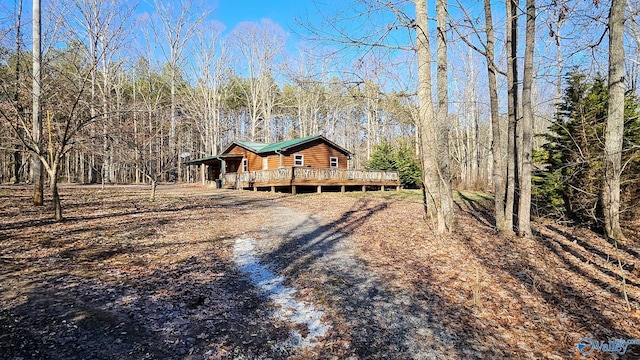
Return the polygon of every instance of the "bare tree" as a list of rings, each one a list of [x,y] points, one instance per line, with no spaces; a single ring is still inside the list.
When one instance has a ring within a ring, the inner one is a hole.
[[[507,75],[508,119],[507,164],[507,177],[505,207],[505,234],[513,234],[514,222],[514,211],[516,200],[516,187],[518,163],[517,138],[516,133],[517,129],[518,109],[519,104],[518,89],[517,34],[518,23],[518,17],[517,13],[518,5],[518,0],[506,0],[507,17],[506,36],[507,60]]]
[[[431,54],[426,0],[415,0],[413,3],[416,13],[415,17],[410,15],[409,7],[411,2],[399,1],[365,0],[357,2],[334,16],[328,16],[321,12],[322,26],[307,24],[306,28],[318,39],[342,45],[342,50],[351,54],[353,50],[364,49],[364,54],[368,54],[373,49],[382,49],[394,51],[415,51],[417,55],[418,74],[417,81],[418,106],[416,127],[419,133],[419,149],[423,170],[424,201],[427,218],[435,222],[436,233],[445,233],[453,229],[453,215],[450,191],[451,180],[449,176],[449,155],[439,153],[447,143],[444,134],[448,131],[446,127],[439,127],[432,96]],[[446,25],[441,17],[438,25],[440,33],[440,79],[446,79]],[[395,36],[398,31],[407,33],[416,43],[407,44],[399,41]],[[357,28],[355,32],[350,32],[340,25],[346,22],[351,23],[350,29]],[[441,2],[437,5],[442,11],[446,12],[446,2]],[[448,103],[445,94],[441,92],[440,100]],[[440,80],[441,89],[446,86],[446,80]],[[441,116],[445,113],[445,106],[440,106]],[[361,53],[357,55],[359,59],[365,58]]]
[[[239,53],[239,60],[246,64],[248,87],[243,89],[251,121],[251,137],[253,141],[264,140],[271,141],[271,129],[272,113],[275,107],[277,85],[274,80],[274,75],[278,65],[278,59],[281,55],[285,38],[285,33],[278,25],[268,20],[263,20],[259,23],[244,22],[237,26],[232,35],[234,44]]]
[[[21,54],[22,36],[21,32],[22,28],[22,15],[23,1],[19,0],[16,5],[17,9],[16,14],[17,21],[16,28],[16,36],[15,40],[16,50],[15,73],[14,94],[14,101],[17,105],[17,110],[18,114],[24,112],[20,97],[20,91],[21,73],[22,71],[21,66],[22,58]],[[13,160],[14,164],[13,169],[13,180],[14,184],[20,183],[21,175],[20,176],[22,159],[20,146],[17,143],[13,151]],[[16,120],[19,121],[19,115],[17,115]]]
[[[329,97],[328,90],[323,85],[327,75],[327,63],[329,56],[319,56],[312,53],[312,49],[304,48],[300,50],[300,58],[287,59],[284,63],[287,75],[294,86],[289,87],[285,86],[283,90],[284,103],[285,101],[293,102],[291,98],[295,99],[295,103],[283,105],[291,114],[292,127],[291,132],[295,131],[296,134],[303,137],[319,133],[321,128],[319,120],[321,111],[328,106],[337,110],[337,105],[333,100],[337,100],[337,97]],[[325,129],[326,132],[334,132],[329,129]]]
[[[32,92],[33,100],[32,122],[33,150],[35,150],[37,156],[33,156],[33,161],[32,168],[34,180],[34,186],[33,201],[35,205],[43,205],[44,199],[43,191],[44,185],[44,177],[43,166],[41,158],[42,119],[41,104],[41,89],[42,75],[41,70],[42,58],[41,54],[42,50],[41,33],[41,0],[33,0],[33,9],[32,14],[33,18],[32,33],[33,31],[32,48],[33,63],[32,67],[33,81],[33,88]]]
[[[530,221],[531,215],[531,189],[532,185],[531,181],[533,142],[533,125],[534,119],[532,99],[532,92],[534,65],[533,60],[535,41],[536,9],[535,0],[526,0],[526,32],[523,74],[522,107],[523,107],[522,130],[522,155],[521,159],[522,164],[520,178],[520,187],[518,217],[518,233],[520,236],[527,237],[532,235]]]
[[[207,26],[199,29],[196,35],[196,42],[195,61],[192,67],[192,73],[200,75],[194,80],[195,86],[188,89],[191,106],[187,106],[190,113],[197,118],[196,127],[198,129],[202,145],[202,156],[215,155],[220,150],[222,133],[221,115],[222,101],[222,86],[228,81],[230,64],[229,57],[229,46],[219,38],[222,31],[221,24],[205,24]]]
[[[117,69],[113,60],[116,53],[121,49],[128,31],[126,27],[128,19],[135,9],[135,5],[132,6],[120,0],[103,1],[99,0],[73,0],[72,5],[73,21],[70,21],[70,31],[75,32],[77,38],[83,40],[87,46],[87,57],[93,70],[91,74],[91,99],[90,104],[92,117],[96,117],[99,112],[104,114],[101,122],[102,128],[102,172],[101,180],[104,187],[104,182],[113,182],[113,158],[110,154],[109,118],[105,115],[111,112],[111,101],[110,96],[113,90],[113,78]],[[101,102],[97,100],[99,89],[101,93]],[[98,79],[99,74],[102,78]]]
[[[428,217],[437,221],[437,232],[445,232],[444,216],[438,216],[439,202],[439,179],[437,145],[438,138],[434,106],[432,93],[431,56],[426,0],[415,0],[416,12],[416,42],[418,61],[418,84],[419,118],[418,130],[420,134],[420,156],[422,164],[423,178],[423,186],[425,202],[425,210]]]
[[[200,4],[196,4],[194,0],[188,0],[168,3],[154,0],[157,17],[151,23],[156,39],[169,66],[170,78],[170,122],[169,135],[170,169],[177,169],[178,180],[180,176],[180,152],[178,148],[176,134],[178,116],[176,87],[179,73],[186,56],[187,44],[209,12]]]
[[[494,26],[492,16],[491,0],[484,0],[485,27],[486,37],[486,51],[489,94],[492,134],[492,139],[491,148],[493,160],[493,170],[492,174],[494,194],[494,210],[496,226],[499,233],[507,233],[513,231],[506,226],[505,217],[505,200],[506,188],[504,178],[504,171],[502,155],[502,148],[500,119],[497,86],[497,78],[498,70],[495,61],[495,37]]]
[[[624,48],[624,34],[625,0],[612,0],[609,17],[609,95],[608,112],[605,135],[604,170],[604,179],[602,195],[605,225],[605,230],[608,237],[617,240],[625,240],[620,224],[620,176],[622,171],[621,156],[623,145],[625,95],[624,72],[625,53]]]
[[[468,46],[486,58],[489,103],[492,137],[491,143],[492,165],[492,178],[494,194],[494,210],[497,232],[508,235],[513,234],[513,214],[515,182],[515,178],[511,177],[512,181],[508,197],[507,182],[505,178],[508,172],[514,177],[515,165],[513,158],[513,153],[509,153],[508,158],[504,157],[503,152],[505,145],[502,140],[502,129],[499,111],[498,84],[497,79],[499,74],[508,76],[508,90],[514,92],[513,81],[517,82],[517,74],[504,72],[499,69],[495,57],[495,47],[496,39],[493,20],[491,0],[485,0],[483,6],[485,25],[484,31],[486,40],[482,38],[480,29],[476,27],[474,18],[467,13],[466,6],[457,0],[460,9],[464,15],[463,22],[471,31],[471,36],[462,33],[460,29],[464,27],[460,24],[455,24],[452,28]],[[509,30],[518,25],[508,18],[506,44],[508,57],[511,52],[516,53],[511,40],[517,36],[517,32]],[[507,59],[509,70],[513,70],[513,66],[518,64]],[[512,138],[506,146],[513,148],[516,138]],[[511,2],[507,0],[507,15],[510,16]],[[511,133],[515,134],[515,123],[511,122],[512,129]],[[480,45],[475,45],[471,40],[473,36]],[[509,108],[515,109],[515,104],[511,104]],[[510,91],[508,97],[513,101]],[[514,120],[515,122],[515,110],[513,110]]]
[[[449,129],[448,112],[449,101],[448,94],[448,70],[447,47],[447,10],[446,0],[436,0],[436,9],[437,27],[436,31],[437,45],[437,99],[438,103],[436,116],[438,141],[437,141],[439,193],[438,228],[438,233],[443,233],[452,231],[454,222],[454,215],[450,167]]]
[[[91,68],[87,68],[77,43],[71,42],[67,49],[58,49],[54,60],[47,63],[48,82],[46,83],[48,112],[46,118],[46,142],[42,136],[42,128],[29,130],[27,121],[23,115],[18,125],[11,121],[15,117],[16,108],[15,103],[11,110],[14,116],[0,107],[0,116],[22,143],[34,156],[38,158],[49,177],[49,185],[52,193],[55,216],[56,220],[62,220],[62,208],[58,188],[59,173],[65,156],[71,149],[80,131],[94,120],[86,106],[85,96],[89,81]],[[34,113],[40,113],[42,105],[39,100],[34,100]],[[40,87],[34,95],[34,99],[40,99]]]

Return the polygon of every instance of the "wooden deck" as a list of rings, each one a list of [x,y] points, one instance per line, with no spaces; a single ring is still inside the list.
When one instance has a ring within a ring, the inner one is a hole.
[[[283,168],[224,174],[223,181],[223,188],[246,189],[253,189],[269,187],[273,190],[277,187],[291,187],[291,191],[295,194],[297,186],[316,186],[319,193],[323,186],[341,187],[342,192],[348,186],[362,186],[363,191],[368,186],[376,186],[381,188],[390,187],[400,188],[399,174],[395,171],[357,170],[330,168],[283,167]]]

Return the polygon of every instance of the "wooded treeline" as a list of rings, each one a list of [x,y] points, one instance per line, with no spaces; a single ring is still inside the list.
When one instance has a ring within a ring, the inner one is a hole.
[[[105,182],[110,183],[145,182],[148,175],[166,181],[192,181],[194,175],[178,164],[186,159],[214,155],[234,139],[271,142],[321,133],[356,154],[353,166],[362,166],[378,143],[400,137],[409,138],[414,134],[412,96],[404,92],[384,89],[374,78],[363,80],[346,79],[313,57],[295,58],[285,53],[283,46],[287,35],[278,25],[266,20],[259,23],[243,23],[223,38],[220,34],[221,25],[204,19],[207,9],[184,3],[182,8],[157,3],[158,12],[148,16],[139,16],[135,22],[128,20],[134,11],[123,2],[87,1],[72,1],[57,12],[42,12],[50,27],[44,53],[43,109],[44,129],[43,139],[55,148],[70,112],[86,121],[65,149],[60,171],[61,181],[86,183]],[[27,49],[28,38],[22,28],[31,22],[17,11],[7,20],[1,54],[2,106],[8,121],[15,124],[17,130],[30,132],[31,100],[31,54]],[[1,182],[30,182],[30,157],[16,133],[8,126],[2,126]],[[10,37],[15,37],[15,46],[8,46]]]
[[[609,4],[574,1],[488,1],[467,3],[439,0],[433,9],[424,1],[358,0],[332,10],[312,6],[314,13],[298,20],[304,38],[292,51],[291,34],[270,20],[241,23],[228,31],[215,18],[215,10],[195,1],[174,2],[157,0],[144,12],[135,4],[121,0],[46,1],[42,11],[42,137],[38,141],[33,129],[33,53],[29,51],[32,23],[28,3],[16,0],[4,6],[0,29],[0,103],[3,125],[0,129],[0,183],[33,182],[31,159],[36,152],[61,181],[84,183],[141,183],[151,181],[194,181],[198,172],[180,164],[187,159],[214,155],[234,139],[270,142],[320,133],[355,154],[351,166],[364,167],[378,145],[389,143],[398,149],[409,144],[421,161],[427,211],[438,223],[439,233],[452,230],[451,187],[492,190],[496,196],[496,226],[500,232],[530,234],[529,217],[532,183],[550,166],[532,156],[551,140],[548,135],[568,85],[564,75],[577,72],[593,77],[610,73],[611,11]],[[628,94],[637,94],[640,47],[639,4],[623,1],[622,18],[612,22],[622,26],[623,73],[621,85]],[[608,161],[614,174],[635,169]],[[600,148],[602,155],[619,153],[616,145]],[[637,151],[633,144],[626,152]]]

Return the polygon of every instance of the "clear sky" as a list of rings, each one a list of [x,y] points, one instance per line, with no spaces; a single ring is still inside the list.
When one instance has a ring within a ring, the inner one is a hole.
[[[309,0],[204,0],[203,2],[207,8],[212,12],[207,20],[215,20],[225,25],[225,33],[231,32],[240,22],[258,22],[262,19],[269,19],[280,26],[284,30],[289,32],[296,27],[295,19],[307,17],[308,9],[314,10],[313,3]],[[153,0],[141,0],[137,9],[137,13],[153,12]]]
[[[290,31],[290,27],[295,27],[295,18],[305,17],[308,8],[313,6],[310,2],[301,0],[278,0],[274,1],[262,0],[217,0],[215,3],[212,18],[221,22],[230,30],[234,28],[237,24],[244,21],[257,22],[263,18],[267,18],[280,25],[286,31]]]

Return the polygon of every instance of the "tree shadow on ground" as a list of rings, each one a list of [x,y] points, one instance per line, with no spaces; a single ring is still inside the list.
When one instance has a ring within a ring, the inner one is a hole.
[[[342,327],[342,331],[349,334],[351,353],[361,358],[462,358],[471,357],[475,354],[496,357],[504,357],[505,353],[499,349],[487,347],[481,354],[473,349],[488,333],[463,320],[472,318],[470,309],[448,303],[439,291],[430,287],[429,283],[420,283],[409,289],[393,285],[388,277],[371,271],[363,260],[355,258],[348,260],[343,256],[332,256],[342,248],[351,246],[346,241],[349,234],[362,225],[367,217],[386,209],[388,205],[384,203],[360,200],[355,207],[343,214],[338,220],[322,225],[320,220],[310,216],[295,226],[295,230],[283,235],[284,240],[279,247],[266,253],[264,261],[275,265],[277,271],[292,277],[304,278],[306,274],[313,273],[325,280],[318,290],[319,301],[329,306],[334,316],[334,326]],[[422,271],[426,279],[432,276],[427,268],[406,270]],[[451,321],[446,315],[454,315],[460,322]]]
[[[599,249],[593,245],[574,236],[554,226],[547,226],[550,230],[564,237],[569,241],[573,242],[574,246],[571,246],[555,238],[549,237],[539,233],[537,235],[541,242],[552,252],[556,254],[571,271],[581,275],[586,279],[598,286],[603,290],[608,291],[619,296],[623,296],[618,289],[611,288],[610,284],[587,273],[587,270],[596,270],[610,281],[616,282],[621,279],[620,274],[598,264],[594,261],[588,259],[575,248],[578,247],[608,263],[617,261],[617,255]],[[627,278],[626,283],[632,286],[640,287],[640,283]],[[631,301],[638,301],[640,299],[630,298]]]
[[[491,210],[486,206],[487,197],[481,202],[468,196],[464,192],[458,191],[455,193],[457,193],[461,201],[456,203],[459,211],[461,211],[477,220],[481,224],[491,227],[495,227],[495,220]]]
[[[422,272],[423,281],[414,281],[412,288],[399,288],[393,285],[391,275],[371,272],[364,261],[356,259],[351,263],[346,263],[331,256],[346,241],[347,236],[362,225],[367,217],[386,209],[385,203],[361,201],[337,220],[324,225],[317,218],[309,217],[283,236],[284,241],[277,248],[265,253],[264,262],[277,264],[275,270],[304,282],[305,275],[311,273],[326,281],[318,287],[316,296],[338,319],[343,318],[349,326],[352,354],[365,358],[482,358],[543,358],[549,354],[544,345],[547,341],[545,328],[546,320],[535,318],[538,304],[529,305],[525,299],[540,296],[555,316],[568,317],[587,336],[602,340],[614,338],[630,339],[634,336],[613,318],[605,314],[581,288],[558,277],[550,277],[545,268],[531,259],[527,249],[518,249],[509,238],[498,241],[482,241],[478,238],[494,220],[488,209],[472,199],[462,197],[468,210],[462,209],[476,224],[455,235],[465,244],[470,256],[476,258],[487,273],[506,279],[497,291],[509,295],[521,309],[534,317],[535,328],[531,328],[531,338],[525,341],[530,347],[515,347],[507,325],[497,322],[493,316],[478,315],[488,310],[475,307],[471,301],[452,301],[451,289],[436,286],[428,280],[434,277],[434,270],[427,264],[408,263],[399,266],[406,272]],[[618,291],[575,265],[567,258],[576,256],[570,249],[549,245],[556,240],[537,237],[537,241],[565,263],[567,269],[586,281],[615,296],[621,296]],[[577,339],[564,338],[562,343],[565,347],[553,349],[554,353],[567,357],[575,356]],[[626,356],[632,358],[638,355],[638,350],[630,347]],[[502,254],[511,254],[508,259],[497,258]]]
[[[225,254],[230,242],[224,234],[200,234],[199,240],[185,239],[181,236],[163,238],[162,232],[180,225],[182,216],[188,216],[192,224],[213,221],[227,211],[221,205],[240,212],[267,206],[262,200],[241,198],[223,194],[213,199],[184,199],[160,205],[154,209],[136,210],[129,200],[106,199],[101,214],[82,215],[83,205],[68,208],[71,220],[42,228],[43,223],[11,218],[3,218],[2,242],[0,246],[0,259],[2,266],[0,274],[0,358],[49,359],[191,359],[216,357],[227,358],[280,358],[288,355],[273,346],[289,337],[287,327],[268,317],[271,309]],[[204,249],[185,259],[181,259],[181,252],[193,248]]]
[[[634,335],[626,330],[617,315],[609,316],[600,304],[594,301],[594,293],[589,293],[575,280],[583,281],[597,288],[596,292],[608,293],[612,299],[619,298],[617,308],[623,313],[623,299],[621,291],[614,285],[620,278],[618,274],[591,261],[573,247],[561,242],[557,237],[544,235],[539,231],[534,231],[534,243],[539,245],[537,252],[532,252],[533,248],[526,248],[512,239],[503,239],[499,241],[485,241],[479,242],[477,237],[466,235],[464,239],[473,255],[482,262],[483,266],[492,274],[502,273],[521,284],[527,291],[527,296],[539,296],[543,298],[546,305],[551,306],[556,314],[562,314],[568,317],[576,327],[584,331],[584,335],[600,340],[605,340],[614,338],[633,339]],[[586,242],[572,236],[554,226],[547,227],[574,242],[574,244],[591,254],[606,260],[614,258],[614,254],[609,254]],[[556,259],[563,265],[560,269],[571,272],[574,276],[570,282],[565,276],[560,276],[555,267],[550,268]],[[640,349],[630,348],[624,358],[634,358],[640,355]],[[516,299],[522,298],[514,288],[502,287]],[[562,356],[574,356],[575,348],[569,349]],[[510,254],[509,259],[499,258],[495,254]],[[627,285],[637,287],[639,283],[627,280]],[[631,296],[629,301],[636,302],[639,300]],[[543,260],[539,256],[548,257]],[[578,338],[570,340],[577,342]]]
[[[270,309],[249,283],[237,272],[233,263],[215,258],[205,258],[186,261],[173,269],[157,272],[146,278],[132,278],[109,282],[89,277],[83,278],[67,274],[42,278],[48,284],[24,293],[21,304],[0,311],[0,358],[51,359],[156,359],[200,358],[217,355],[227,358],[243,357],[248,358],[281,357],[282,353],[273,346],[289,336],[284,326],[267,320]],[[225,274],[211,277],[207,281],[189,282],[188,277],[200,277],[203,273]]]

